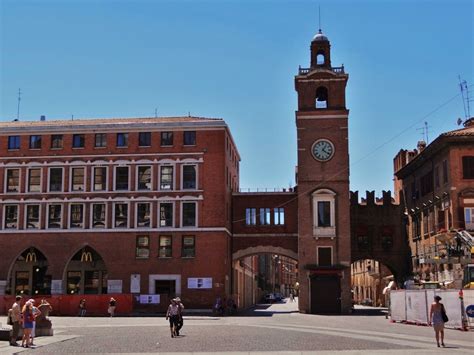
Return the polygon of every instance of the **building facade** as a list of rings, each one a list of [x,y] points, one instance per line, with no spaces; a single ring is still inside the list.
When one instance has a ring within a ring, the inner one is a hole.
[[[161,294],[169,297],[182,296],[190,307],[209,307],[218,295],[229,294],[231,285],[231,191],[238,189],[240,157],[228,127],[223,120],[192,117],[16,122],[0,123],[0,235],[2,247],[0,253],[0,294],[95,294],[110,293]]]
[[[474,241],[471,235],[474,231],[474,119],[471,118],[464,123],[464,128],[443,133],[428,145],[421,141],[416,150],[401,150],[394,159],[395,183],[397,198],[405,210],[408,222],[408,236],[412,258],[414,277],[416,282],[427,281],[451,282],[456,289],[462,287],[463,272],[467,264],[472,263],[471,253]]]

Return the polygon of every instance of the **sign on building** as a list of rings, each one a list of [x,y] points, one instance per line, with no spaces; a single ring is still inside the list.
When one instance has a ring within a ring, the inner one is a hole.
[[[188,278],[188,281],[187,285],[188,289],[211,289],[212,287],[212,278]]]
[[[133,293],[140,293],[140,290],[141,278],[140,274],[132,274],[131,277],[130,288],[130,292]]]
[[[122,293],[122,280],[108,280],[107,283],[108,288],[107,289],[107,293],[111,294],[118,293],[118,294]]]
[[[139,298],[139,302],[142,304],[159,304],[160,302],[160,295],[158,294],[146,294],[144,295],[140,295]]]

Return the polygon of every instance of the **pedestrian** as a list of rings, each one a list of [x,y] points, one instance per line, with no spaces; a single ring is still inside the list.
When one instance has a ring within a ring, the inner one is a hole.
[[[12,306],[10,314],[11,315],[12,323],[12,327],[10,339],[10,345],[13,346],[18,346],[20,345],[16,342],[18,337],[21,324],[21,304],[22,296],[17,295],[19,296],[16,296],[15,301]]]
[[[445,320],[442,314],[446,315],[445,306],[439,301],[443,298],[437,295],[434,298],[434,302],[431,304],[429,324],[432,324],[435,332],[435,336],[438,348],[440,345],[440,335],[441,337],[441,345],[445,348],[444,339],[444,328]]]
[[[110,315],[110,317],[114,317],[115,313],[116,305],[117,301],[112,297],[111,296],[109,303],[108,312]]]
[[[28,348],[30,344],[30,339],[31,333],[33,326],[34,317],[33,312],[32,305],[28,300],[23,307],[22,312],[22,317],[23,333],[22,342],[21,346],[24,347]]]
[[[295,301],[293,292],[290,292],[290,301],[293,302]]]
[[[40,303],[39,307],[41,311],[44,315],[44,316],[47,320],[47,316],[48,317],[50,312],[52,312],[52,307],[47,301],[45,298],[43,298]]]
[[[179,333],[184,324],[183,317],[184,306],[179,297],[176,297],[175,300],[178,305],[180,309],[177,326],[176,331],[176,335],[178,336],[181,334]]]
[[[84,298],[80,300],[79,307],[79,312],[78,316],[80,317],[84,317],[86,314],[86,301]]]
[[[32,346],[34,345],[34,341],[36,325],[36,317],[38,317],[41,313],[41,312],[35,305],[35,301],[34,299],[30,299],[27,301],[31,304],[33,316],[33,320],[32,323],[33,325],[30,336],[31,341],[30,339],[29,345]]]
[[[169,320],[171,336],[172,338],[178,335],[177,332],[177,327],[178,321],[180,314],[180,307],[177,303],[175,299],[171,299],[170,304],[167,310],[166,316],[166,320]]]

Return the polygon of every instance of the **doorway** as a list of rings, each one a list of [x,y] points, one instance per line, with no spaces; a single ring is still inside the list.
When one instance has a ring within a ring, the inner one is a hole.
[[[155,294],[166,295],[167,295],[170,300],[176,296],[176,281],[174,280],[155,280]]]
[[[311,313],[316,314],[341,314],[341,294],[340,279],[338,276],[328,275],[318,275],[311,278]]]

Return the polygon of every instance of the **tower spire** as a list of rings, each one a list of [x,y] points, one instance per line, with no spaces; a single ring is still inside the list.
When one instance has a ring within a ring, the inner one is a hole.
[[[321,14],[320,5],[318,5],[319,19],[319,33],[322,33],[321,26]]]

